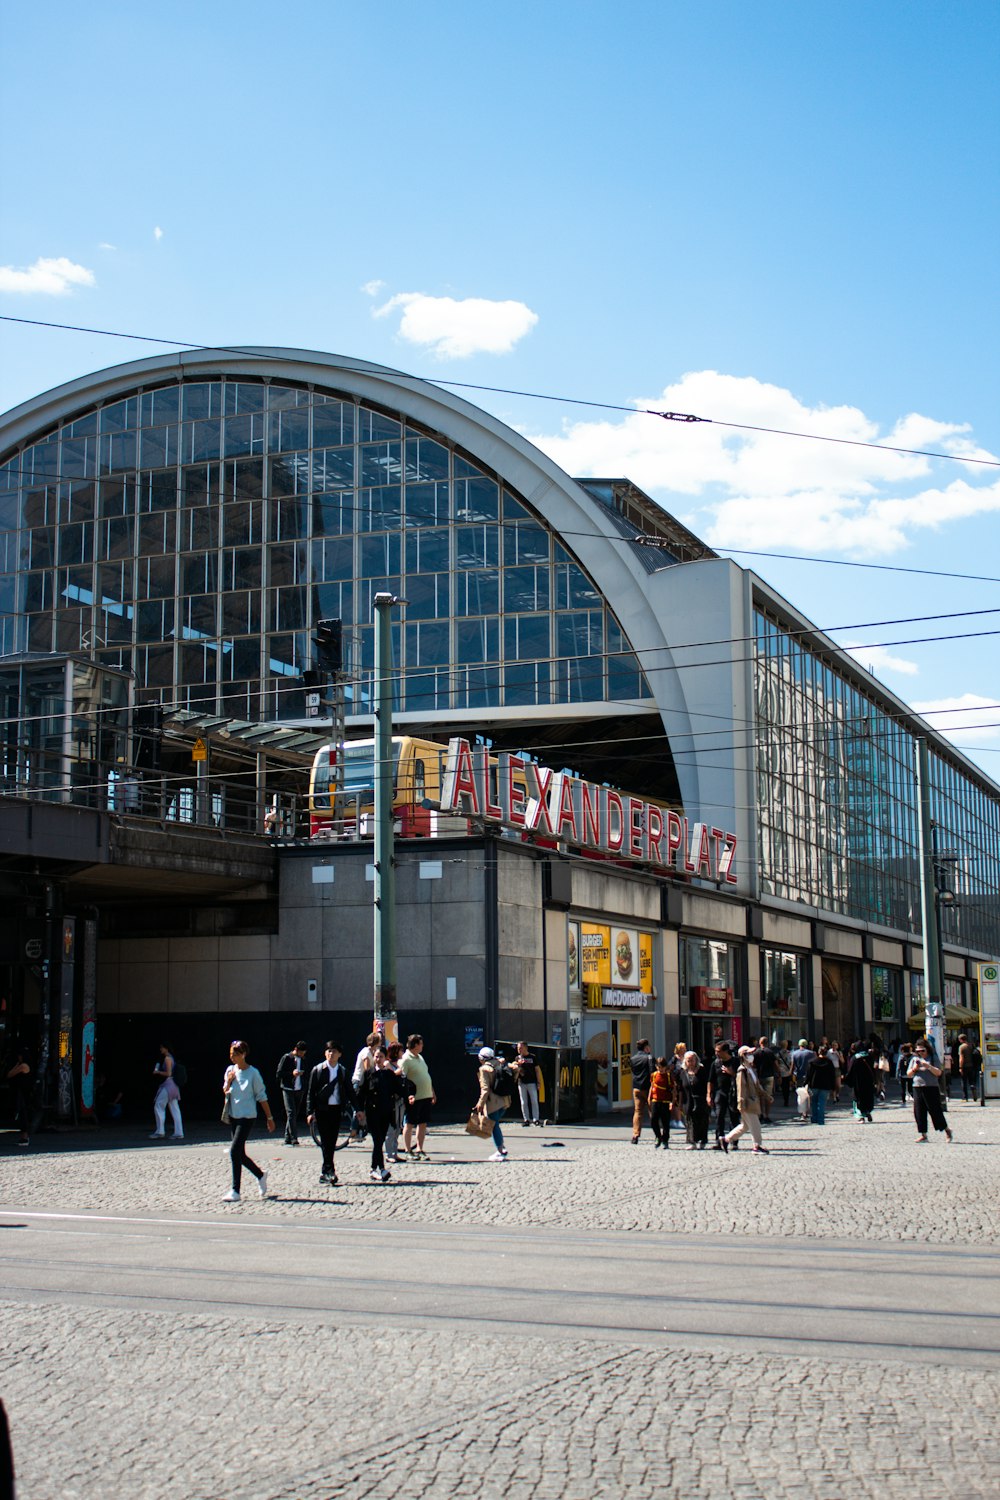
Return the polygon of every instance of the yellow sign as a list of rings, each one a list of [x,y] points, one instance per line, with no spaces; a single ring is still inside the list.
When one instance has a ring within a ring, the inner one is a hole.
[[[197,762],[204,762],[208,760],[208,748],[204,741],[199,737],[194,743],[191,754],[192,761]]]
[[[651,995],[653,991],[653,940],[651,934],[640,933],[638,938],[639,948],[639,987],[642,993]]]
[[[581,922],[581,977],[583,985],[594,984],[608,986],[611,982],[610,927]]]

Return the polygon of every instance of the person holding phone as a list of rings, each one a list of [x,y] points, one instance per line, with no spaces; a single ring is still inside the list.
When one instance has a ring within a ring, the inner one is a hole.
[[[944,1132],[947,1144],[952,1142],[953,1134],[946,1121],[939,1083],[942,1070],[933,1062],[927,1040],[923,1038],[914,1045],[914,1052],[907,1071],[913,1097],[913,1111],[918,1132],[917,1143],[927,1143],[927,1120],[929,1114],[936,1132]]]

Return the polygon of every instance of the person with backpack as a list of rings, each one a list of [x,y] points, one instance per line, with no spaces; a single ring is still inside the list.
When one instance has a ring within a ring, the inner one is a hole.
[[[508,1156],[499,1122],[509,1106],[515,1087],[513,1075],[502,1057],[498,1057],[492,1048],[482,1047],[478,1055],[479,1063],[478,1076],[480,1095],[475,1111],[493,1123],[492,1135],[495,1151],[488,1159],[497,1162],[505,1162]]]
[[[304,1093],[303,1080],[303,1063],[306,1052],[306,1042],[298,1041],[291,1050],[283,1055],[279,1062],[276,1075],[276,1081],[281,1091],[286,1121],[284,1144],[293,1147],[299,1146],[297,1124],[299,1108]]]
[[[165,1139],[165,1117],[168,1106],[174,1128],[173,1140],[179,1141],[184,1139],[182,1118],[180,1108],[180,1090],[178,1081],[174,1075],[175,1066],[174,1059],[168,1046],[161,1042],[159,1049],[162,1058],[153,1071],[158,1083],[153,1105],[155,1128],[149,1139]]]

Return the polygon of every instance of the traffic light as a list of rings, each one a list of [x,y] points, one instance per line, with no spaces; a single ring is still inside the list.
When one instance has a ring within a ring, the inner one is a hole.
[[[332,674],[341,673],[343,662],[342,620],[337,619],[318,620],[315,629],[316,659],[320,670]]]

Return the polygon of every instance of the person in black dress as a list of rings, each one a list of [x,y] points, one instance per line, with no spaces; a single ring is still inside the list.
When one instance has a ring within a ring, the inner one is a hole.
[[[707,1101],[708,1069],[692,1050],[685,1053],[680,1073],[680,1082],[682,1087],[687,1138],[687,1149],[704,1149],[707,1144],[709,1113]]]
[[[871,1124],[875,1097],[875,1076],[865,1042],[854,1042],[851,1047],[851,1056],[844,1078],[845,1084],[851,1088],[854,1096],[853,1111],[854,1117]]]

